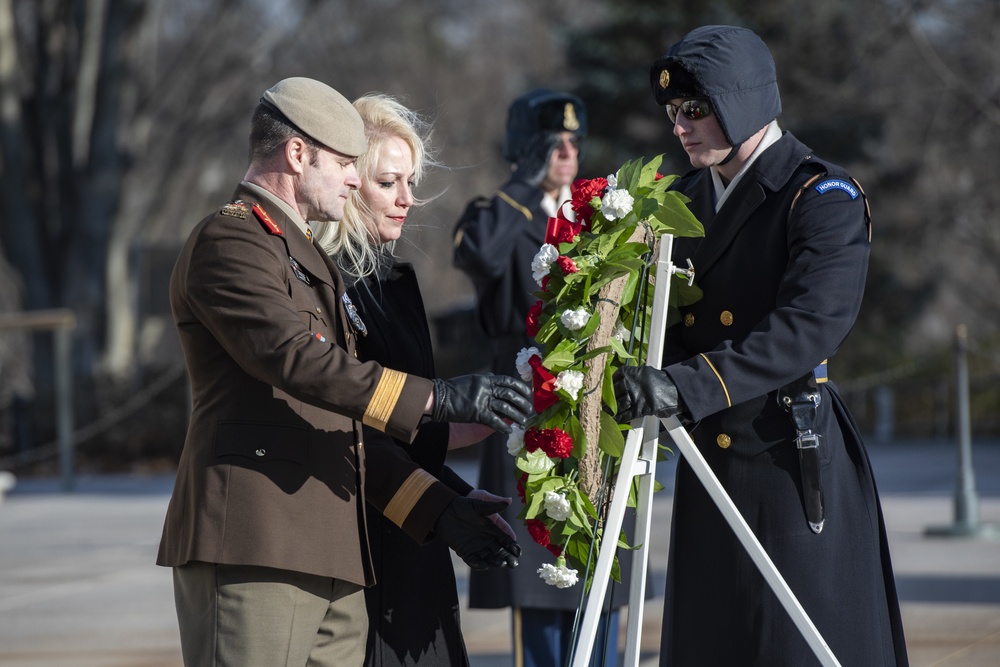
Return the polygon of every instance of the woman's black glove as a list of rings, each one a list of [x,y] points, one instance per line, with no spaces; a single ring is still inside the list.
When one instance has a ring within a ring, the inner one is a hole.
[[[486,374],[473,374],[445,380],[433,379],[435,401],[431,420],[438,422],[482,423],[504,433],[511,433],[511,427],[502,420],[509,419],[522,425],[534,414],[531,387],[526,382],[509,376]]]
[[[508,501],[499,502],[459,496],[451,502],[437,519],[434,529],[438,536],[473,570],[485,570],[491,567],[517,567],[521,550],[519,544],[496,525],[489,517],[502,511],[509,505]]]

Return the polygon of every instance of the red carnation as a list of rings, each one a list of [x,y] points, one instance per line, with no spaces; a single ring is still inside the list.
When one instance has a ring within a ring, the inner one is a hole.
[[[563,547],[552,543],[545,546],[545,548],[551,553],[558,558],[562,556],[563,552]]]
[[[541,291],[543,292],[547,292],[547,287],[549,280],[550,277],[551,276],[547,275],[542,278],[541,287]]]
[[[528,519],[525,523],[528,531],[533,540],[544,547],[550,545],[550,531],[545,525],[543,521],[539,519]]]
[[[539,430],[534,427],[531,427],[525,431],[524,440],[526,450],[530,453],[538,450],[541,446],[541,434]]]
[[[578,273],[579,269],[573,259],[567,256],[558,256],[554,263],[566,274]]]
[[[590,228],[591,220],[595,210],[591,203],[594,198],[601,198],[608,186],[607,178],[600,177],[593,179],[577,179],[571,186],[571,193],[572,197],[571,206],[575,213],[578,221],[586,228]]]
[[[554,428],[552,429],[544,429],[541,433],[541,437],[540,448],[551,458],[556,458],[563,459],[568,457],[572,454],[573,448],[573,444],[572,439],[569,434],[561,429]]]
[[[544,367],[541,360],[537,355],[533,355],[528,361],[532,368],[534,405],[535,412],[539,414],[552,405],[559,401],[559,397],[555,393],[555,376]]]
[[[658,172],[656,172],[654,178],[655,181],[657,181],[663,178],[665,176],[664,175]]]
[[[536,336],[541,326],[540,319],[544,303],[539,299],[529,310],[526,317],[526,328],[528,336],[532,337]]]

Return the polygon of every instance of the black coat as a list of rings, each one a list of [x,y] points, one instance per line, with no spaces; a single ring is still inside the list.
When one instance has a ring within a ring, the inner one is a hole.
[[[469,662],[459,623],[459,603],[454,569],[449,548],[437,537],[421,546],[377,512],[369,511],[367,520],[377,585],[365,590],[370,622],[366,667],[426,665],[445,667],[465,667]],[[435,377],[430,334],[417,279],[411,264],[397,264],[385,272],[381,280],[368,280],[349,288],[349,294],[368,330],[367,336],[359,337],[358,352],[362,360],[374,360],[394,369],[426,377]],[[421,467],[438,477],[461,495],[466,495],[472,488],[444,465],[448,439],[448,424],[428,423],[422,426],[413,443],[397,442]]]
[[[509,181],[493,199],[479,198],[470,203],[456,227],[454,264],[470,277],[477,291],[480,323],[492,346],[492,367],[494,372],[516,376],[515,360],[518,350],[535,344],[526,332],[525,317],[537,298],[532,294],[540,289],[532,277],[531,263],[544,241],[548,216],[542,208],[543,191],[519,181]],[[496,568],[486,571],[473,571],[470,575],[470,608],[494,608],[511,607],[574,610],[579,605],[581,592],[578,586],[562,589],[546,585],[536,573],[543,563],[554,563],[554,556],[532,540],[518,514],[524,506],[517,495],[514,459],[508,454],[505,435],[497,434],[482,444],[479,487],[515,499],[503,516],[514,529],[523,548],[519,566],[514,569]],[[621,575],[626,588],[612,586],[611,604],[617,608],[625,604],[631,558],[620,553]],[[626,527],[631,519],[626,516]]]
[[[787,133],[760,156],[716,215],[710,171],[693,171],[676,185],[693,200],[688,205],[706,227],[705,239],[677,239],[674,249],[675,263],[691,257],[704,298],[682,310],[682,323],[669,329],[664,365],[697,425],[691,430],[694,441],[842,665],[905,665],[907,661],[882,512],[868,457],[857,428],[831,381],[820,385],[821,397],[816,430],[822,435],[821,458],[827,522],[819,535],[811,533],[804,514],[794,427],[776,399],[776,390],[832,357],[850,332],[861,303],[870,249],[865,197],[842,169],[814,158],[809,149]],[[819,663],[685,461],[678,464],[670,548],[661,658],[662,665],[810,665]],[[793,199],[810,177],[826,172],[802,191],[789,217]]]

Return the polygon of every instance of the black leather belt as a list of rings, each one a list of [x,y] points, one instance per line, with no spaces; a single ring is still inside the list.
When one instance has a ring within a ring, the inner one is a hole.
[[[796,444],[799,455],[804,509],[809,527],[816,535],[821,532],[825,521],[823,496],[821,482],[819,449],[821,444],[821,435],[813,430],[817,412],[821,400],[814,371],[778,390],[778,403],[789,413],[796,430]]]

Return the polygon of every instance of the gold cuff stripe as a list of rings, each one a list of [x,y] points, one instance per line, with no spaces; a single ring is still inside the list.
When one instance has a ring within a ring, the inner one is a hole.
[[[437,481],[431,474],[421,469],[413,471],[396,492],[384,510],[383,515],[397,526],[402,527],[406,519],[427,489]]]
[[[530,222],[533,218],[531,211],[519,203],[502,191],[498,191],[497,195],[511,206],[522,213]]]
[[[367,407],[362,420],[364,424],[384,432],[390,418],[394,410],[403,388],[407,374],[384,367],[383,373]]]
[[[727,407],[732,407],[731,399],[726,385],[721,376],[715,367],[705,354],[701,352],[700,356],[703,357],[721,384],[727,400]]]

